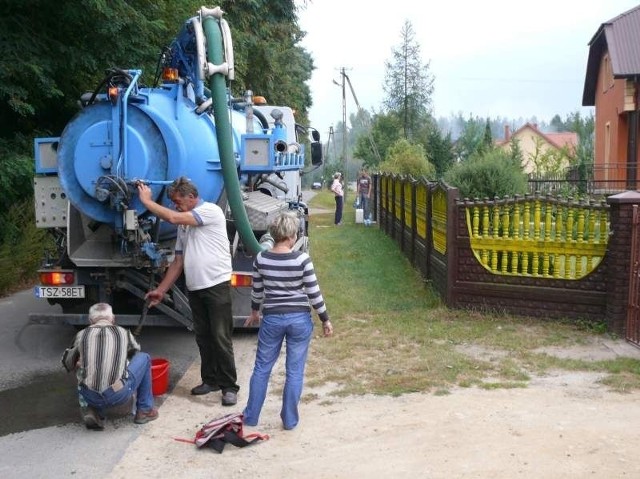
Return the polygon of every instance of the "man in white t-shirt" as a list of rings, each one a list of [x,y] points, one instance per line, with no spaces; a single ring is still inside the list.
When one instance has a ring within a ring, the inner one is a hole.
[[[230,249],[224,213],[218,205],[202,200],[195,185],[185,177],[180,177],[167,188],[167,195],[175,205],[175,210],[163,206],[153,201],[151,189],[145,184],[138,184],[139,197],[144,206],[158,218],[179,226],[175,247],[175,258],[169,266],[162,281],[155,289],[148,292],[145,297],[152,307],[161,302],[165,294],[184,271],[193,320],[194,331],[201,358],[201,371],[202,383],[191,390],[191,394],[199,395],[222,389],[222,406],[236,405],[238,392],[237,377],[232,340],[233,322],[230,283],[232,269]]]

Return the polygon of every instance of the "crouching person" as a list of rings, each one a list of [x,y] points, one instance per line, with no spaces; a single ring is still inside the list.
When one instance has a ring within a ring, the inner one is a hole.
[[[78,387],[82,418],[88,429],[99,430],[104,429],[105,409],[128,403],[135,394],[136,413],[133,421],[138,425],[157,419],[159,414],[154,405],[151,380],[151,362],[148,354],[140,351],[140,346],[130,331],[116,325],[112,307],[106,303],[96,303],[89,310],[89,326],[77,333],[72,346],[66,350],[62,360],[63,364],[68,371],[75,371],[78,379]]]

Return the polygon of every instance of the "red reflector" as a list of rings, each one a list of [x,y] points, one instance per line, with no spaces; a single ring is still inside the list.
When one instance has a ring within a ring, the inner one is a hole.
[[[39,274],[39,278],[42,285],[54,286],[63,285],[70,285],[75,283],[75,278],[73,272],[65,271],[41,271]]]
[[[248,274],[236,273],[232,273],[231,282],[231,287],[252,287],[252,275]]]

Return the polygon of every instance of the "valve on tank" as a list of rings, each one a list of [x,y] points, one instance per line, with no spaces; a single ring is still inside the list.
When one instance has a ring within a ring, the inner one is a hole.
[[[274,109],[271,111],[271,115],[274,120],[274,126],[272,134],[274,139],[274,143],[275,151],[279,153],[285,153],[287,150],[286,133],[286,129],[284,125],[282,120],[284,115],[280,109]]]
[[[246,131],[249,135],[254,132],[253,123],[254,119],[253,104],[253,94],[252,90],[246,90],[244,94],[245,107],[246,125]]]

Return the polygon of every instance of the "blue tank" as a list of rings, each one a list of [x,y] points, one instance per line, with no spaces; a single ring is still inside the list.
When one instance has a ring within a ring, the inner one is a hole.
[[[120,220],[122,207],[117,202],[127,202],[128,208],[143,213],[144,208],[133,191],[134,182],[139,179],[149,182],[157,200],[170,207],[166,196],[162,195],[163,185],[180,176],[187,176],[197,184],[204,200],[217,202],[224,187],[215,128],[211,115],[194,113],[196,106],[189,88],[176,84],[165,84],[163,88],[141,89],[129,97],[125,121],[122,108],[114,108],[110,101],[103,99],[85,107],[66,127],[61,136],[58,151],[58,173],[61,184],[72,204],[79,210],[96,221],[117,225]],[[231,122],[240,126],[247,124],[243,114],[232,110],[232,115],[238,119]],[[234,150],[238,152],[241,133],[234,130]],[[115,190],[118,195],[108,195]]]

